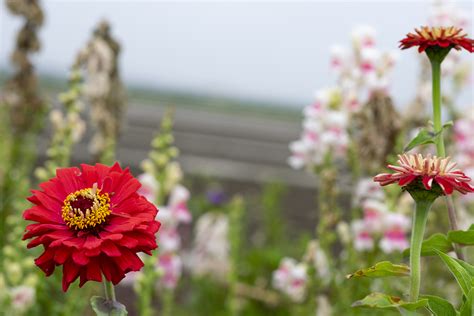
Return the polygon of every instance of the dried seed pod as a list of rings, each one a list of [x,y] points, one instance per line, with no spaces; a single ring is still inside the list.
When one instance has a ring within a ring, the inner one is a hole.
[[[358,112],[354,113],[351,119],[351,134],[356,146],[356,150],[363,170],[369,174],[375,172],[385,165],[387,158],[393,149],[400,131],[401,124],[399,116],[394,107],[391,98],[383,91],[373,92],[368,101]]]

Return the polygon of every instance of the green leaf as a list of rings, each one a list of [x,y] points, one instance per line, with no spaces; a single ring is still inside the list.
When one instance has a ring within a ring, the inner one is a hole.
[[[453,125],[454,127],[454,122],[451,120],[443,124],[443,129],[452,127]]]
[[[402,300],[401,298],[381,293],[372,293],[367,296],[361,300],[357,301],[352,304],[352,307],[369,308],[387,309],[396,311],[400,311],[400,309],[404,309],[410,311],[414,311],[420,308],[427,306],[428,302],[428,299],[421,299],[415,302],[407,302]]]
[[[456,258],[452,258],[457,262],[467,271],[473,280],[474,280],[474,266],[462,260]]]
[[[434,316],[457,316],[456,310],[450,302],[442,298],[435,296],[427,295],[423,295],[422,298],[424,298],[428,299],[428,307],[429,311],[433,313]]]
[[[369,277],[376,278],[380,277],[399,276],[409,276],[410,272],[410,268],[406,265],[402,264],[394,264],[388,261],[384,261],[377,263],[373,266],[368,268],[358,270],[355,272],[346,276],[349,279],[355,277]]]
[[[464,295],[468,297],[470,291],[473,283],[473,279],[463,266],[459,263],[453,258],[439,251],[435,250],[437,253],[447,266],[456,279],[458,284],[459,284]]]
[[[440,132],[437,133],[431,132],[424,128],[422,128],[418,133],[408,144],[404,149],[404,153],[418,146],[436,142],[436,140],[440,134]]]
[[[97,296],[93,296],[90,302],[93,309],[97,316],[123,316],[128,314],[128,313],[124,305],[116,301],[108,300],[102,297]]]
[[[472,226],[466,231],[459,230],[455,231],[452,231],[448,232],[448,239],[452,242],[464,245],[474,245],[474,225],[470,225]]]
[[[462,306],[461,307],[460,312],[460,316],[470,316],[474,315],[474,287],[472,287],[466,300]]]
[[[444,234],[439,233],[435,233],[423,241],[422,246],[421,252],[421,256],[431,256],[436,255],[435,249],[445,253],[453,250],[453,245]],[[404,250],[403,255],[406,257],[408,257],[410,253],[410,248]]]

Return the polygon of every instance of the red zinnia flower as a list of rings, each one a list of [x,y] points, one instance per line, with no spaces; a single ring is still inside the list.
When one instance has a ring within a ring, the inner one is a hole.
[[[424,26],[419,29],[415,29],[415,33],[408,33],[406,38],[402,39],[400,42],[400,49],[406,49],[414,46],[418,46],[418,50],[420,53],[424,51],[429,47],[437,46],[443,48],[452,47],[458,50],[463,48],[472,53],[474,49],[474,40],[467,37],[467,35],[462,29],[453,26],[447,27],[428,27]]]
[[[28,245],[28,249],[43,244],[44,252],[35,261],[36,265],[42,269],[48,276],[52,274],[56,266],[63,265],[62,289],[66,292],[70,284],[80,277],[80,287],[89,280],[102,281],[102,275],[114,284],[119,283],[129,271],[139,271],[144,264],[136,253],[143,252],[151,255],[151,250],[157,248],[155,235],[161,225],[155,218],[158,211],[154,205],[136,192],[140,186],[139,181],[133,177],[128,168],[124,170],[117,163],[110,167],[100,164],[93,166],[82,164],[82,170],[75,167],[58,169],[55,177],[39,185],[42,190],[32,190],[33,195],[28,199],[35,205],[24,212],[24,219],[38,222],[27,226],[23,239],[33,238]]]
[[[404,187],[410,184],[416,180],[420,180],[426,190],[431,190],[433,186],[433,181],[437,183],[441,188],[444,194],[449,195],[455,190],[463,194],[470,192],[474,192],[474,188],[469,185],[471,179],[460,170],[456,168],[457,164],[451,161],[449,157],[445,158],[433,157],[430,156],[424,157],[420,154],[405,154],[399,155],[398,166],[390,165],[387,167],[397,172],[392,174],[386,173],[377,175],[373,180],[378,182],[383,186],[394,183]]]

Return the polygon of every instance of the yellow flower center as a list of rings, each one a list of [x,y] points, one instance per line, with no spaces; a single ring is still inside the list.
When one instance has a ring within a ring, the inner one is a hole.
[[[68,195],[64,201],[64,204],[62,208],[62,217],[64,221],[69,227],[77,229],[87,229],[98,225],[104,222],[111,213],[110,208],[110,199],[108,193],[101,193],[97,187],[97,183],[94,183],[93,187],[82,189]]]

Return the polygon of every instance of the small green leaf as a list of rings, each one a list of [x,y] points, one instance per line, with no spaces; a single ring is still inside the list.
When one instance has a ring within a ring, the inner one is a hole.
[[[460,312],[460,316],[470,316],[474,315],[474,287],[472,287],[466,300],[462,306],[461,307]]]
[[[427,144],[431,143],[435,143],[437,138],[440,134],[440,132],[437,133],[431,132],[424,128],[422,128],[418,133],[408,144],[404,149],[405,153],[406,152],[418,146]]]
[[[91,304],[92,308],[97,316],[123,316],[128,314],[128,313],[124,305],[116,301],[108,300],[102,297],[96,296],[91,297]]]
[[[448,232],[448,238],[451,242],[460,244],[465,245],[474,245],[474,225],[470,225],[472,226],[466,231],[459,230],[455,231],[452,231]]]
[[[427,306],[428,302],[428,299],[421,299],[415,302],[409,302],[403,301],[400,297],[391,296],[381,293],[372,293],[367,296],[361,300],[357,301],[352,304],[352,307],[370,308],[387,309],[396,311],[400,311],[400,309],[404,309],[410,311],[414,311],[420,308]]]
[[[435,233],[423,241],[422,246],[421,252],[421,256],[431,256],[436,255],[435,249],[445,253],[453,250],[453,246],[446,236],[440,233]],[[410,253],[410,248],[404,250],[403,255],[406,257],[408,257]]]
[[[399,276],[409,276],[410,272],[410,268],[406,265],[402,264],[394,264],[388,261],[383,261],[378,263],[371,267],[363,269],[358,270],[355,272],[346,276],[346,278],[361,277],[369,277],[376,278],[380,277]]]
[[[456,258],[452,258],[457,262],[467,271],[473,280],[474,280],[474,266],[462,260]]]
[[[454,122],[451,120],[443,124],[443,129],[452,127],[453,125],[454,127]]]
[[[458,284],[459,284],[464,295],[468,297],[470,291],[472,286],[473,279],[463,266],[459,263],[453,258],[439,251],[435,250],[439,256],[445,263],[449,269],[456,279]]]
[[[456,316],[457,314],[455,309],[452,304],[448,301],[442,298],[435,296],[427,295],[423,295],[422,298],[424,298],[428,299],[428,308],[434,315],[435,316]]]

